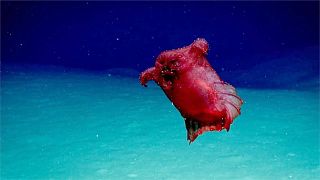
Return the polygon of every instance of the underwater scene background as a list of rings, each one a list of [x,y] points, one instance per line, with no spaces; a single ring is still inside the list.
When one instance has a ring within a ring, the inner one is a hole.
[[[1,1],[1,160],[0,169],[1,179],[320,179],[319,137],[319,1],[299,2],[112,2],[17,2]],[[241,115],[236,118],[229,131],[205,133],[189,146],[187,141],[183,118],[155,82],[144,88],[139,84],[139,72],[153,65],[160,52],[188,45],[200,36],[209,42],[208,60],[223,80],[233,85],[244,102]]]

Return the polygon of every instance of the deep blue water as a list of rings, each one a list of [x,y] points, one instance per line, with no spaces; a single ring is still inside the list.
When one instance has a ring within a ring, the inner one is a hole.
[[[319,2],[304,2],[101,2],[1,2],[1,156],[0,179],[194,179],[319,179],[320,170],[319,129]],[[162,51],[187,45],[200,36],[210,43],[208,59],[221,78],[235,86],[239,94],[245,101],[241,114],[233,123],[229,132],[224,131],[202,134],[192,145],[188,144],[183,120],[179,113],[156,84],[152,83],[147,89],[140,86],[138,76],[141,71],[153,65],[156,57]]]

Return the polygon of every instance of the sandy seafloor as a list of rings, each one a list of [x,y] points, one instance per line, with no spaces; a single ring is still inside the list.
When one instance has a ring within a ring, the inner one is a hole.
[[[241,115],[233,123],[230,131],[207,133],[201,136],[192,144],[188,144],[183,120],[179,113],[171,104],[159,87],[153,83],[147,88],[140,87],[137,79],[112,75],[74,70],[65,71],[59,68],[36,68],[26,69],[14,67],[2,71],[1,92],[1,179],[175,179],[179,180],[222,179],[318,179],[320,174],[319,155],[319,92],[306,89],[301,91],[289,90],[238,89],[238,93],[245,101]]]

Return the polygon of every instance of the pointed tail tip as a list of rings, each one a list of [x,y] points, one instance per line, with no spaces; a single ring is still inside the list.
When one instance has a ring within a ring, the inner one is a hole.
[[[188,144],[191,145],[191,143],[195,142],[193,141],[195,140],[188,139]]]
[[[197,135],[193,134],[189,134],[189,133],[188,131],[187,140],[189,145],[194,142],[197,137]]]

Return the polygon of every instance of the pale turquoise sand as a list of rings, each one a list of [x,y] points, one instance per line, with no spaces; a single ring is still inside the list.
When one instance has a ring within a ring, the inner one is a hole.
[[[245,101],[241,115],[235,120],[229,132],[207,133],[201,136],[192,144],[188,144],[183,120],[178,112],[171,104],[159,87],[153,84],[148,88],[141,87],[137,79],[111,76],[105,74],[71,70],[67,72],[54,68],[37,68],[26,70],[19,69],[3,72],[1,83],[1,179],[149,179],[175,179],[179,180],[226,179],[318,179],[320,174],[319,157],[319,91],[270,90],[238,89],[239,94]]]

